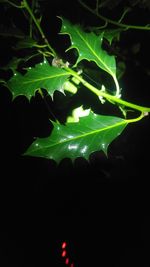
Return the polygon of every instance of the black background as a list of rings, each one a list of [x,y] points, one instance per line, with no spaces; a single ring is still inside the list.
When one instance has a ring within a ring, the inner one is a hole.
[[[7,89],[2,87],[0,93],[1,143],[1,234],[0,239],[2,252],[1,261],[3,266],[64,266],[60,256],[60,245],[63,240],[67,240],[70,245],[70,254],[77,266],[136,266],[139,262],[141,266],[149,266],[149,241],[150,235],[149,224],[150,220],[149,211],[149,151],[150,145],[149,136],[150,130],[148,117],[137,123],[128,126],[119,138],[110,145],[107,159],[100,151],[92,154],[88,163],[83,159],[77,159],[73,165],[69,159],[64,159],[58,166],[54,161],[38,158],[23,157],[23,153],[30,144],[34,135],[45,136],[50,130],[47,112],[38,98],[30,103],[23,97],[18,97],[12,103],[11,94]],[[149,106],[149,75],[145,72],[149,67],[149,32],[130,30],[123,33],[119,44],[124,52],[126,48],[126,71],[121,81],[121,85],[123,89],[123,97],[128,100],[144,106]],[[60,22],[56,17],[57,15],[66,17],[75,23],[80,23],[86,25],[95,25],[98,20],[79,5],[77,1],[56,1],[42,2],[42,8],[44,14],[42,24],[46,34],[53,47],[61,53],[67,44],[65,38],[57,34],[60,29]],[[148,20],[149,11],[139,8],[135,8],[134,12],[128,17],[132,24],[141,24]],[[2,62],[8,61],[11,56],[11,41],[1,40],[1,53]],[[136,56],[131,53],[131,46],[139,41],[141,45],[140,52]],[[13,11],[22,28],[26,27],[22,18],[17,11]],[[113,18],[119,12],[121,7],[110,13]],[[4,9],[2,9],[2,20],[6,20]]]

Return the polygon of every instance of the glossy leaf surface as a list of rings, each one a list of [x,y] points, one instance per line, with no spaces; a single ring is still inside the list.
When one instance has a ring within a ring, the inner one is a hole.
[[[108,73],[113,77],[117,76],[116,75],[116,64],[115,57],[113,56],[108,55],[106,51],[102,49],[103,33],[103,32],[98,36],[94,33],[92,32],[88,33],[83,31],[80,26],[76,25],[72,25],[68,20],[64,19],[62,19],[62,23],[61,32],[62,34],[66,34],[70,35],[71,45],[68,50],[74,48],[78,49],[78,58],[76,64],[77,65],[80,61],[85,59],[89,61],[93,61],[102,69]]]
[[[66,126],[60,124],[54,123],[54,127],[50,136],[46,138],[37,138],[28,149],[25,154],[26,155],[42,157],[55,160],[56,162],[60,162],[64,158],[69,158],[74,159],[78,157],[83,157],[88,159],[90,154],[93,152],[100,150],[107,154],[107,149],[109,145],[123,130],[127,126],[127,121],[120,118],[111,116],[97,115],[90,111],[90,115],[80,118],[79,122],[71,123],[67,123]]]
[[[57,90],[63,92],[64,88],[63,87],[64,84],[67,80],[69,76],[68,72],[66,70],[52,66],[50,66],[46,61],[45,63],[41,63],[36,65],[35,67],[27,69],[27,74],[23,75],[19,73],[15,73],[13,77],[8,81],[8,86],[12,93],[14,98],[20,95],[24,95],[29,99],[34,95],[36,90],[40,88],[45,88],[52,97],[55,90]]]

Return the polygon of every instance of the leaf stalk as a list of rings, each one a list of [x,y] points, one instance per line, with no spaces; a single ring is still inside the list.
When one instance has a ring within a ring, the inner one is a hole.
[[[55,57],[57,55],[55,51],[49,43],[40,25],[38,21],[34,15],[33,12],[27,2],[27,0],[23,0],[24,6],[30,15],[36,26],[39,31],[39,34],[40,32],[42,38],[46,44],[50,51],[51,55]]]
[[[99,90],[92,85],[86,81],[76,72],[68,67],[66,68],[64,67],[71,75],[75,77],[86,87],[96,95],[99,97],[101,96],[114,103],[116,103],[122,106],[129,107],[135,110],[137,110],[145,113],[146,112],[150,112],[150,108],[148,107],[140,106],[127,101],[121,99],[115,96],[109,94],[100,90]]]
[[[99,13],[91,8],[87,5],[82,0],[78,0],[79,2],[82,6],[93,14],[100,18],[102,20],[110,24],[123,28],[127,30],[129,29],[140,30],[150,30],[150,27],[146,25],[147,26],[134,25],[126,24],[112,20],[104,16],[103,16]]]

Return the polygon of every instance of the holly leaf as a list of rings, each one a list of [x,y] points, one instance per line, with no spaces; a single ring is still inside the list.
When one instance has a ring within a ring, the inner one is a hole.
[[[23,49],[27,48],[31,48],[37,46],[37,42],[35,40],[28,36],[27,36],[25,37],[24,38],[24,39],[18,41],[14,47],[15,50]]]
[[[13,73],[14,72],[15,73],[17,69],[18,68],[20,63],[28,62],[30,60],[35,57],[39,55],[38,53],[33,53],[33,51],[31,56],[30,54],[21,58],[13,57],[8,63],[8,64],[0,68],[6,70],[11,69]]]
[[[127,124],[127,121],[118,117],[99,115],[90,112],[89,115],[80,118],[79,122],[68,123],[65,125],[57,124],[56,122],[52,122],[54,127],[50,136],[46,138],[37,138],[31,145],[25,153],[27,155],[38,157],[42,157],[55,160],[58,164],[63,158],[70,158],[73,160],[78,157],[83,157],[88,160],[90,154],[95,151],[102,150],[106,155],[109,144],[123,131]]]
[[[13,58],[9,61],[7,65],[6,65],[1,68],[2,69],[6,70],[11,69],[13,72],[16,71],[17,68],[20,63],[21,62],[25,60],[23,58],[19,58],[15,57]]]
[[[124,30],[119,28],[117,29],[105,29],[104,34],[104,38],[107,39],[107,40],[111,46],[112,42],[112,41],[117,40],[115,41],[119,41],[121,32]]]
[[[83,31],[81,27],[78,25],[72,25],[68,20],[64,19],[61,18],[62,22],[62,25],[60,33],[63,34],[68,34],[70,38],[71,42],[71,46],[67,49],[67,51],[74,48],[77,49],[78,53],[78,57],[75,66],[82,60],[94,61],[97,65],[99,67],[108,73],[115,79],[116,79],[116,64],[115,57],[111,55],[111,56],[104,50],[102,48],[102,43],[104,34],[102,31],[99,36],[92,32],[88,33]]]
[[[13,77],[9,80],[7,84],[12,93],[14,98],[20,95],[25,95],[29,99],[36,93],[34,92],[40,88],[43,88],[47,90],[50,95],[53,96],[54,91],[57,90],[63,92],[64,92],[63,84],[64,85],[70,75],[66,70],[52,66],[49,65],[47,61],[43,61],[45,62],[38,64],[34,67],[33,68],[29,67],[26,74],[24,75],[23,75],[19,73],[18,72],[14,73]]]

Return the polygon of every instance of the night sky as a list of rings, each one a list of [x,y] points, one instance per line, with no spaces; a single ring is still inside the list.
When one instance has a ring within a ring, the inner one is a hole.
[[[22,155],[32,142],[34,136],[44,137],[50,133],[49,112],[38,95],[29,102],[25,97],[21,96],[12,101],[12,96],[8,89],[1,85],[0,96],[0,106],[1,128],[0,132],[1,148],[1,172],[0,185],[1,195],[0,217],[1,224],[0,228],[1,266],[22,266],[31,267],[35,266],[50,267],[66,266],[61,256],[61,244],[65,240],[69,247],[70,260],[75,263],[73,267],[92,266],[113,267],[135,266],[140,265],[144,267],[150,266],[149,251],[150,230],[149,199],[149,177],[150,121],[149,117],[127,127],[118,139],[113,141],[108,150],[108,158],[101,152],[97,151],[90,156],[89,162],[82,158],[76,159],[74,164],[68,159],[63,159],[59,165],[54,161],[41,158],[27,157]],[[139,105],[150,106],[149,84],[150,80],[149,57],[150,40],[148,31],[130,30],[122,33],[121,38],[118,44],[125,59],[126,70],[120,82],[122,89],[123,98]],[[54,48],[62,55],[69,44],[69,39],[59,35],[61,23],[57,16],[65,17],[73,23],[79,23],[85,26],[93,26],[98,23],[98,19],[82,8],[78,1],[41,1],[41,9],[43,13],[42,24],[44,32]],[[1,3],[1,24],[9,25],[12,21],[25,31],[27,26],[20,11],[13,9],[7,11]],[[148,24],[150,10],[136,7],[128,16],[128,20],[133,24]],[[14,53],[12,48],[14,40],[2,37],[1,42],[0,57],[3,66],[7,63]],[[113,9],[104,10],[105,14],[115,19],[123,8],[123,3]],[[59,99],[55,110],[57,114],[63,121],[64,115],[59,107]],[[102,109],[102,114],[111,113],[115,114],[116,110],[107,107]],[[133,53],[136,44],[140,44],[140,49],[137,54]],[[1,69],[1,78],[7,77],[7,73]],[[69,54],[65,58],[70,59]],[[53,106],[52,100],[49,104]],[[94,1],[90,1],[92,6]]]

